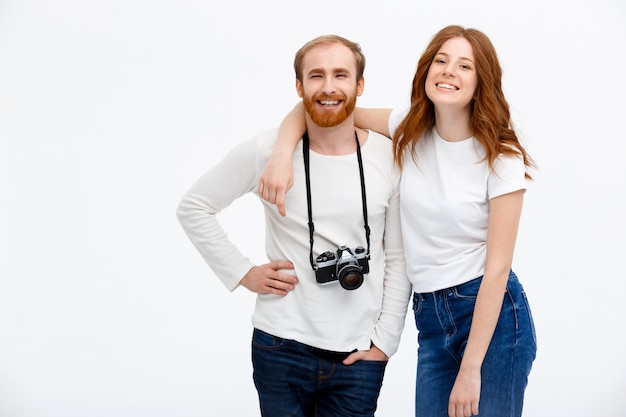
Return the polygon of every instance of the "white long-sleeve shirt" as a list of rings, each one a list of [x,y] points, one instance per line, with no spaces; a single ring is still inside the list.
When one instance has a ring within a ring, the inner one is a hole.
[[[256,328],[279,337],[290,339],[325,350],[344,352],[369,349],[372,342],[389,357],[397,351],[412,288],[406,276],[399,211],[400,172],[394,165],[390,140],[374,132],[369,132],[369,137],[361,148],[367,197],[368,220],[371,230],[369,271],[360,289],[344,290],[337,281],[322,285],[317,283],[309,259],[309,234],[304,166],[301,140],[294,154],[294,183],[286,197],[287,217],[280,216],[275,206],[262,200],[266,223],[266,252],[268,260],[288,260],[293,263],[299,281],[294,289],[285,296],[258,294],[252,322]],[[222,160],[197,181],[181,200],[177,212],[181,224],[194,245],[214,272],[231,291],[237,288],[241,279],[255,265],[229,240],[216,215],[245,193],[256,193],[261,172],[269,158],[277,135],[277,129],[259,133],[256,137],[240,143]],[[336,251],[340,245],[367,247],[364,227],[360,179],[356,154],[329,156],[310,151],[310,166],[313,222],[315,226],[314,243],[314,258],[326,251]]]

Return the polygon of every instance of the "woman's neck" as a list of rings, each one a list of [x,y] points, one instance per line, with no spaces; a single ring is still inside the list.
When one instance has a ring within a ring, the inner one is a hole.
[[[470,124],[470,112],[466,109],[455,111],[439,111],[435,108],[435,126],[440,137],[445,140],[451,142],[456,142],[461,141],[473,136],[473,133]]]

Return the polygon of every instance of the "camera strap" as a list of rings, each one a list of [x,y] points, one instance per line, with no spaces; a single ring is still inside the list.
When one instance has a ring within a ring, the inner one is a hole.
[[[303,153],[307,194],[308,224],[309,230],[310,252],[310,263],[314,270],[316,269],[313,255],[314,233],[314,225],[312,217],[311,191],[310,186],[310,178],[309,145],[309,139],[308,134],[305,130],[303,137]],[[367,251],[366,253],[367,259],[370,259],[370,229],[368,224],[368,220],[364,174],[363,165],[360,146],[356,129],[355,134],[357,149],[357,157],[359,168],[361,187],[361,191],[363,212],[365,233],[367,245]]]

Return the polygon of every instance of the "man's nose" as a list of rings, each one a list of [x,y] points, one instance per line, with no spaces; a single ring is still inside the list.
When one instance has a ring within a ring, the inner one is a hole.
[[[328,94],[332,94],[336,92],[337,90],[334,78],[332,77],[326,77],[323,84],[323,93]]]

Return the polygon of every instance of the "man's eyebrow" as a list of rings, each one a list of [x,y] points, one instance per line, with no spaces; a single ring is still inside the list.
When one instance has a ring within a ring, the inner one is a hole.
[[[351,73],[351,71],[347,68],[342,67],[332,68],[332,73]],[[327,71],[323,68],[313,68],[307,72],[307,74],[316,73],[323,73]]]

